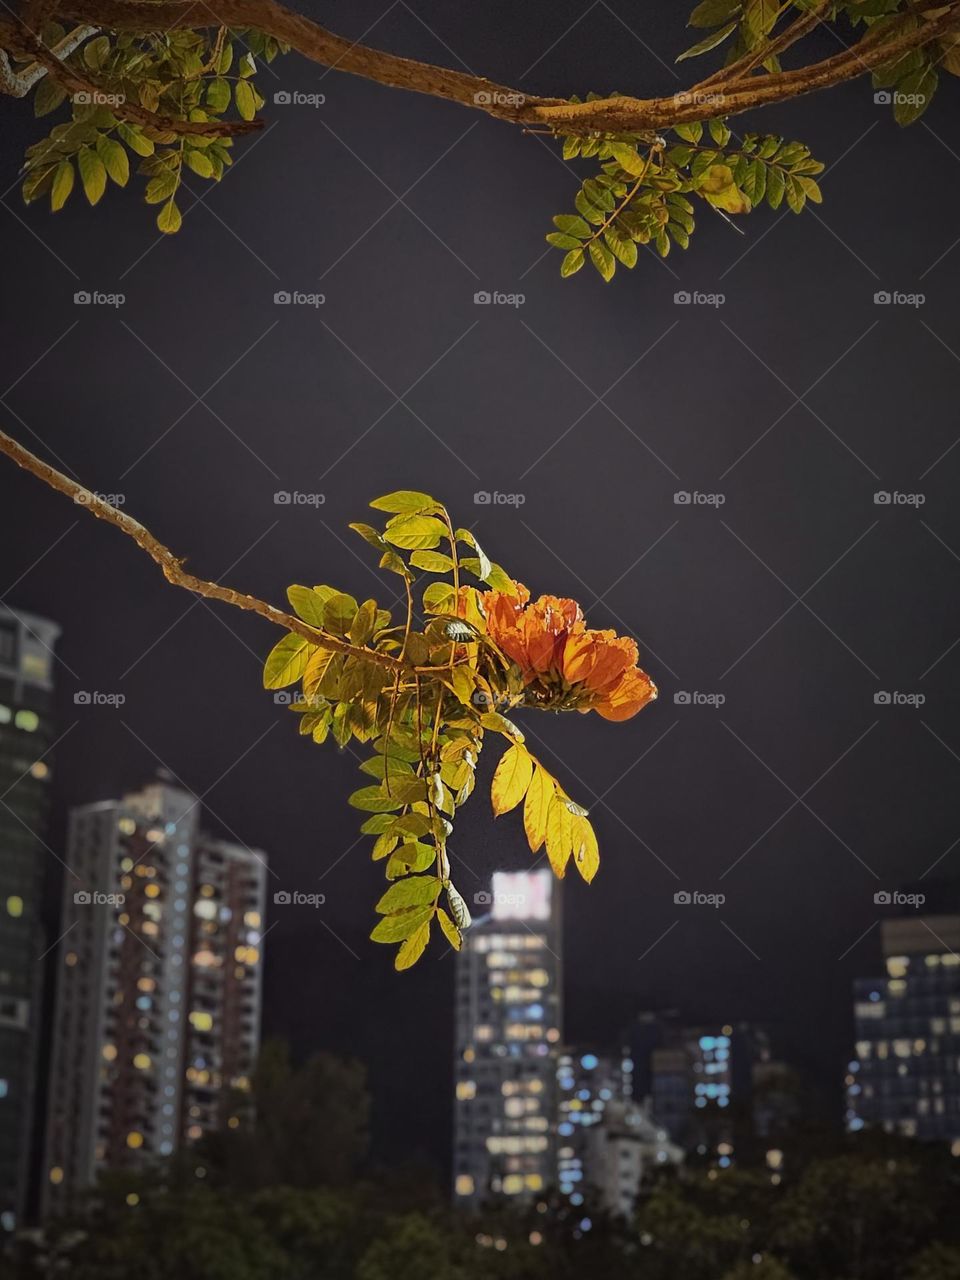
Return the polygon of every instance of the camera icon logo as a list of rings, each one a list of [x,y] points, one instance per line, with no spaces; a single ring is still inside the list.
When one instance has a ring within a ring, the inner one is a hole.
[[[474,102],[478,105],[490,105],[492,101],[492,95],[487,91],[480,91],[474,94]]]
[[[674,304],[679,305],[690,305],[692,300],[691,295],[688,291],[679,291],[674,294]]]
[[[90,905],[92,901],[92,896],[90,892],[85,890],[80,890],[74,892],[73,901],[76,905]]]
[[[892,701],[892,697],[889,691],[879,691],[874,693],[873,701],[875,705],[890,705]]]
[[[490,292],[482,290],[474,293],[474,304],[479,305],[489,305],[492,301],[492,296]]]
[[[479,891],[474,894],[474,903],[478,906],[488,906],[493,904],[493,894],[487,891]]]
[[[691,695],[688,691],[676,691],[673,696],[674,705],[690,705],[692,700]]]
[[[691,505],[691,493],[688,491],[676,491],[673,496],[674,505]]]
[[[92,295],[87,291],[79,291],[74,293],[74,305],[90,305],[92,301]]]
[[[476,690],[471,697],[474,704],[479,707],[489,707],[493,705],[493,699],[489,693],[484,690]]]
[[[892,494],[888,491],[875,491],[873,499],[875,505],[890,505],[892,501]]]
[[[492,494],[488,491],[476,491],[473,500],[476,505],[489,505],[492,501]]]
[[[890,305],[892,302],[892,295],[887,291],[877,291],[874,295],[874,303],[877,305]]]
[[[689,891],[678,891],[674,893],[673,899],[675,904],[680,905],[689,905],[691,902],[691,895]]]
[[[287,505],[291,504],[291,493],[288,491],[277,491],[274,495],[273,500],[275,505]]]
[[[93,102],[92,95],[87,91],[82,90],[75,93],[72,97],[72,101],[78,105],[89,105]]]
[[[89,705],[91,702],[91,694],[87,691],[79,691],[74,694],[73,700],[75,705]]]
[[[286,706],[293,703],[295,695],[288,690],[274,692],[273,700],[276,705],[282,705]]]
[[[292,100],[290,92],[285,90],[279,90],[274,93],[273,98],[273,102],[278,105],[286,105],[290,104]]]
[[[891,92],[887,90],[880,90],[874,93],[874,102],[878,105],[889,105],[893,101]]]
[[[873,900],[876,905],[890,905],[892,901],[892,897],[890,891],[876,891]]]
[[[279,905],[286,905],[291,903],[291,895],[289,891],[280,890],[273,893],[273,903]]]
[[[276,291],[274,295],[274,303],[277,305],[290,305],[292,302],[292,295],[287,291]]]

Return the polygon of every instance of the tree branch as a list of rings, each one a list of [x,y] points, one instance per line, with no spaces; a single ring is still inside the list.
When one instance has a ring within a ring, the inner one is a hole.
[[[931,19],[904,33],[897,24],[875,27],[845,52],[805,68],[743,80],[744,67],[737,68],[731,80],[728,69],[713,84],[717,92],[698,96],[696,91],[651,99],[622,96],[577,103],[558,98],[531,96],[484,78],[376,50],[336,35],[274,0],[164,0],[63,0],[59,11],[72,20],[93,22],[104,29],[143,31],[214,26],[251,27],[274,37],[319,64],[384,84],[459,103],[505,121],[529,126],[544,125],[557,133],[642,132],[710,118],[720,113],[729,116],[843,83],[861,75],[894,56],[927,43],[960,26],[960,0],[930,0],[909,16],[930,12]],[[776,47],[800,26],[803,35],[808,19],[804,18],[771,43]]]
[[[47,72],[47,67],[38,61],[33,61],[18,72],[13,71],[6,52],[0,48],[0,93],[19,98],[24,98]],[[89,38],[97,33],[97,27],[83,24],[77,27],[49,50],[59,60],[67,58]]]
[[[185,571],[183,563],[141,524],[37,457],[4,432],[0,430],[0,450],[21,467],[88,510],[96,517],[118,528],[134,540],[160,567],[169,582],[199,595],[251,611],[327,650],[363,659],[386,668],[392,672],[414,674],[416,669],[410,664],[366,647],[355,645],[322,629],[313,627],[300,619],[254,597],[199,578]]]

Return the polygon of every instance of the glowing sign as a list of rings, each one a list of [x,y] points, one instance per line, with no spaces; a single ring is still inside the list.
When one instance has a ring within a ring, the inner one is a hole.
[[[493,878],[492,913],[495,920],[550,920],[552,876],[548,871],[530,872],[495,872]]]

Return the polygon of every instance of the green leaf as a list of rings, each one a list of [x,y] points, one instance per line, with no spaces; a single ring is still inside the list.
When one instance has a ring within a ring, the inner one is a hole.
[[[101,69],[105,63],[110,53],[110,39],[105,36],[99,36],[86,44],[83,49],[83,59],[87,67],[95,71]]]
[[[738,14],[741,8],[740,0],[702,0],[693,11],[688,20],[687,25],[694,27],[711,27],[726,22]]]
[[[371,940],[385,943],[400,942],[411,936],[415,931],[432,918],[433,910],[431,906],[413,907],[401,912],[387,916],[379,922],[370,935]]]
[[[807,198],[817,204],[821,204],[823,199],[821,191],[818,184],[813,179],[803,175],[797,175],[795,179],[800,185]]]
[[[570,276],[578,271],[583,267],[585,260],[585,256],[582,248],[576,248],[569,251],[564,258],[560,270],[561,277],[565,278]]]
[[[703,126],[701,122],[693,122],[678,125],[674,127],[674,132],[685,141],[695,145],[699,143],[703,133]]]
[[[435,582],[426,588],[423,594],[423,606],[426,611],[433,613],[443,613],[451,610],[455,600],[453,587],[446,582]]]
[[[580,242],[576,237],[557,232],[547,233],[545,238],[547,242],[554,247],[565,250],[579,250],[580,246]]]
[[[355,808],[374,813],[389,813],[402,807],[404,802],[395,787],[393,794],[388,795],[381,786],[368,786],[357,790],[348,797],[348,803]]]
[[[102,161],[96,153],[87,146],[82,146],[79,151],[77,157],[77,164],[85,195],[90,205],[95,206],[103,196],[107,182],[107,171]]]
[[[123,146],[118,142],[103,135],[99,135],[96,144],[97,153],[102,161],[108,175],[116,184],[122,187],[126,186],[129,179],[129,159]]]
[[[368,544],[381,551],[386,550],[386,545],[382,537],[378,531],[370,525],[363,523],[351,523],[348,527],[359,534]]]
[[[714,142],[721,148],[726,146],[730,139],[731,135],[731,131],[724,121],[719,119],[713,119],[708,122],[709,132]]]
[[[218,77],[208,84],[206,94],[206,102],[209,109],[219,114],[226,110],[229,106],[231,101],[231,89],[229,81]]]
[[[403,971],[413,966],[420,958],[429,942],[430,922],[427,921],[405,940],[399,949],[394,962],[394,966],[397,971]]]
[[[234,96],[237,110],[242,119],[249,121],[255,119],[257,108],[257,96],[253,85],[247,79],[241,79],[236,82],[234,90]]]
[[[476,576],[486,582],[492,569],[492,565],[473,533],[469,529],[461,528],[455,531],[456,539],[472,547],[475,551],[479,562]]]
[[[179,230],[182,224],[182,217],[175,201],[172,197],[162,208],[157,216],[157,225],[159,230],[166,234],[174,234]]]
[[[465,930],[470,927],[472,921],[470,913],[464,900],[459,892],[451,882],[446,887],[447,902],[453,919],[460,930]]]
[[[638,251],[636,243],[629,239],[623,240],[607,231],[604,236],[607,245],[616,258],[625,266],[632,269],[636,265],[638,258]]]
[[[185,162],[192,171],[202,178],[210,178],[214,176],[214,166],[210,158],[201,150],[187,148],[184,153]]]
[[[590,256],[594,266],[605,281],[609,283],[615,273],[616,265],[614,256],[606,245],[596,240],[590,243],[589,248]]]
[[[610,143],[609,148],[611,153],[624,171],[635,177],[641,176],[647,168],[647,161],[640,156],[635,148],[625,143]]]
[[[287,598],[295,613],[304,621],[311,625],[320,628],[324,627],[324,613],[325,599],[329,597],[319,593],[316,589],[294,584],[287,589]]]
[[[376,905],[375,909],[379,914],[388,915],[405,908],[433,903],[439,894],[441,888],[440,881],[434,876],[413,876],[397,881],[385,892]]]
[[[369,504],[373,508],[391,513],[415,513],[437,508],[440,504],[427,494],[415,491],[399,490],[376,499]]]
[[[450,556],[434,551],[415,551],[410,557],[410,564],[427,572],[444,573],[451,571],[453,567],[453,561]]]
[[[358,610],[358,604],[354,597],[346,593],[337,592],[324,604],[324,627],[338,635],[346,635]]]
[[[73,189],[75,177],[73,166],[69,160],[65,159],[59,162],[54,176],[51,191],[51,210],[55,212],[61,210]]]
[[[372,635],[374,630],[377,613],[377,605],[375,600],[368,598],[358,610],[350,626],[350,640],[357,645],[365,645]]]
[[[302,677],[310,653],[314,647],[304,638],[293,633],[288,633],[273,648],[266,659],[263,678],[265,689],[280,689],[297,681]]]
[[[589,225],[585,220],[576,215],[558,215],[553,218],[553,222],[560,232],[583,239],[589,238],[591,233]]]
[[[51,113],[59,107],[67,97],[67,90],[48,74],[40,83],[34,97],[34,113],[36,117],[41,117]]]
[[[697,56],[712,50],[729,37],[737,27],[737,22],[733,21],[720,28],[704,39],[688,49],[676,58],[676,63]]]
[[[906,126],[913,123],[920,118],[931,102],[938,86],[939,77],[932,65],[928,64],[909,75],[899,82],[894,99],[894,118],[899,125]]]
[[[785,176],[782,170],[773,165],[768,169],[766,185],[766,199],[771,208],[778,209],[782,202],[785,191]]]
[[[445,523],[434,517],[412,514],[399,516],[389,522],[384,532],[385,540],[395,546],[405,549],[434,549],[447,534]]]
[[[118,135],[134,153],[142,157],[148,157],[154,155],[155,147],[153,141],[145,137],[137,127],[121,122],[117,128]]]

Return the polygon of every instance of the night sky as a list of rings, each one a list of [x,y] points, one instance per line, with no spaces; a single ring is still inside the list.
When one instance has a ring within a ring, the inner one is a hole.
[[[218,188],[191,177],[182,234],[159,238],[137,182],[91,211],[76,195],[62,214],[22,206],[15,178],[23,147],[41,134],[28,106],[3,100],[2,427],[97,491],[114,494],[198,573],[282,604],[288,583],[326,583],[392,603],[396,583],[347,527],[375,496],[402,486],[432,491],[507,569],[535,591],[575,595],[593,623],[636,635],[661,699],[629,723],[524,714],[532,746],[596,820],[603,862],[594,886],[565,885],[566,1036],[612,1042],[634,1011],[677,1006],[692,1019],[759,1020],[837,1108],[850,1038],[850,978],[879,968],[878,890],[958,873],[960,523],[957,506],[960,370],[958,198],[957,81],[943,84],[927,119],[901,131],[865,81],[734,123],[803,139],[826,164],[824,205],[799,216],[762,209],[733,227],[703,208],[690,251],[642,261],[606,287],[590,268],[566,282],[543,238],[554,213],[570,211],[579,179],[554,146],[484,116],[319,69],[293,55],[261,73],[268,123]],[[135,545],[2,460],[2,597],[62,623],[52,848],[62,854],[66,808],[144,785],[162,764],[201,797],[211,829],[268,851],[276,888],[325,893],[324,908],[275,909],[268,941],[263,1032],[290,1038],[298,1054],[331,1047],[369,1062],[380,1153],[417,1149],[443,1162],[450,1134],[453,964],[437,944],[413,973],[395,975],[392,950],[366,941],[382,879],[345,797],[360,781],[355,755],[298,738],[295,719],[261,689],[260,663],[279,635],[263,621],[175,590]],[[692,41],[677,3],[449,6],[429,0],[309,9],[339,32],[413,57],[462,66],[534,93],[673,92],[699,74],[671,60]],[[484,784],[459,819],[454,866],[468,898],[498,869],[530,863],[517,814],[493,822]],[[125,293],[123,308],[73,306],[78,289]],[[274,306],[276,290],[324,293],[322,308]],[[75,706],[77,690],[123,693],[123,708]],[[722,908],[674,905],[678,890],[726,894]],[[279,89],[327,95],[320,107],[271,104]],[[876,290],[925,294],[923,306],[875,306]],[[674,305],[677,290],[725,294],[721,307]],[[474,305],[477,290],[524,294],[522,307]],[[323,506],[274,504],[276,490],[324,494]],[[524,495],[523,505],[474,505],[478,490]],[[677,505],[675,491],[723,494],[723,505]],[[877,691],[924,695],[924,705],[876,705]],[[923,495],[923,504],[874,504],[876,490]],[[678,692],[723,695],[723,705],[675,703]]]

